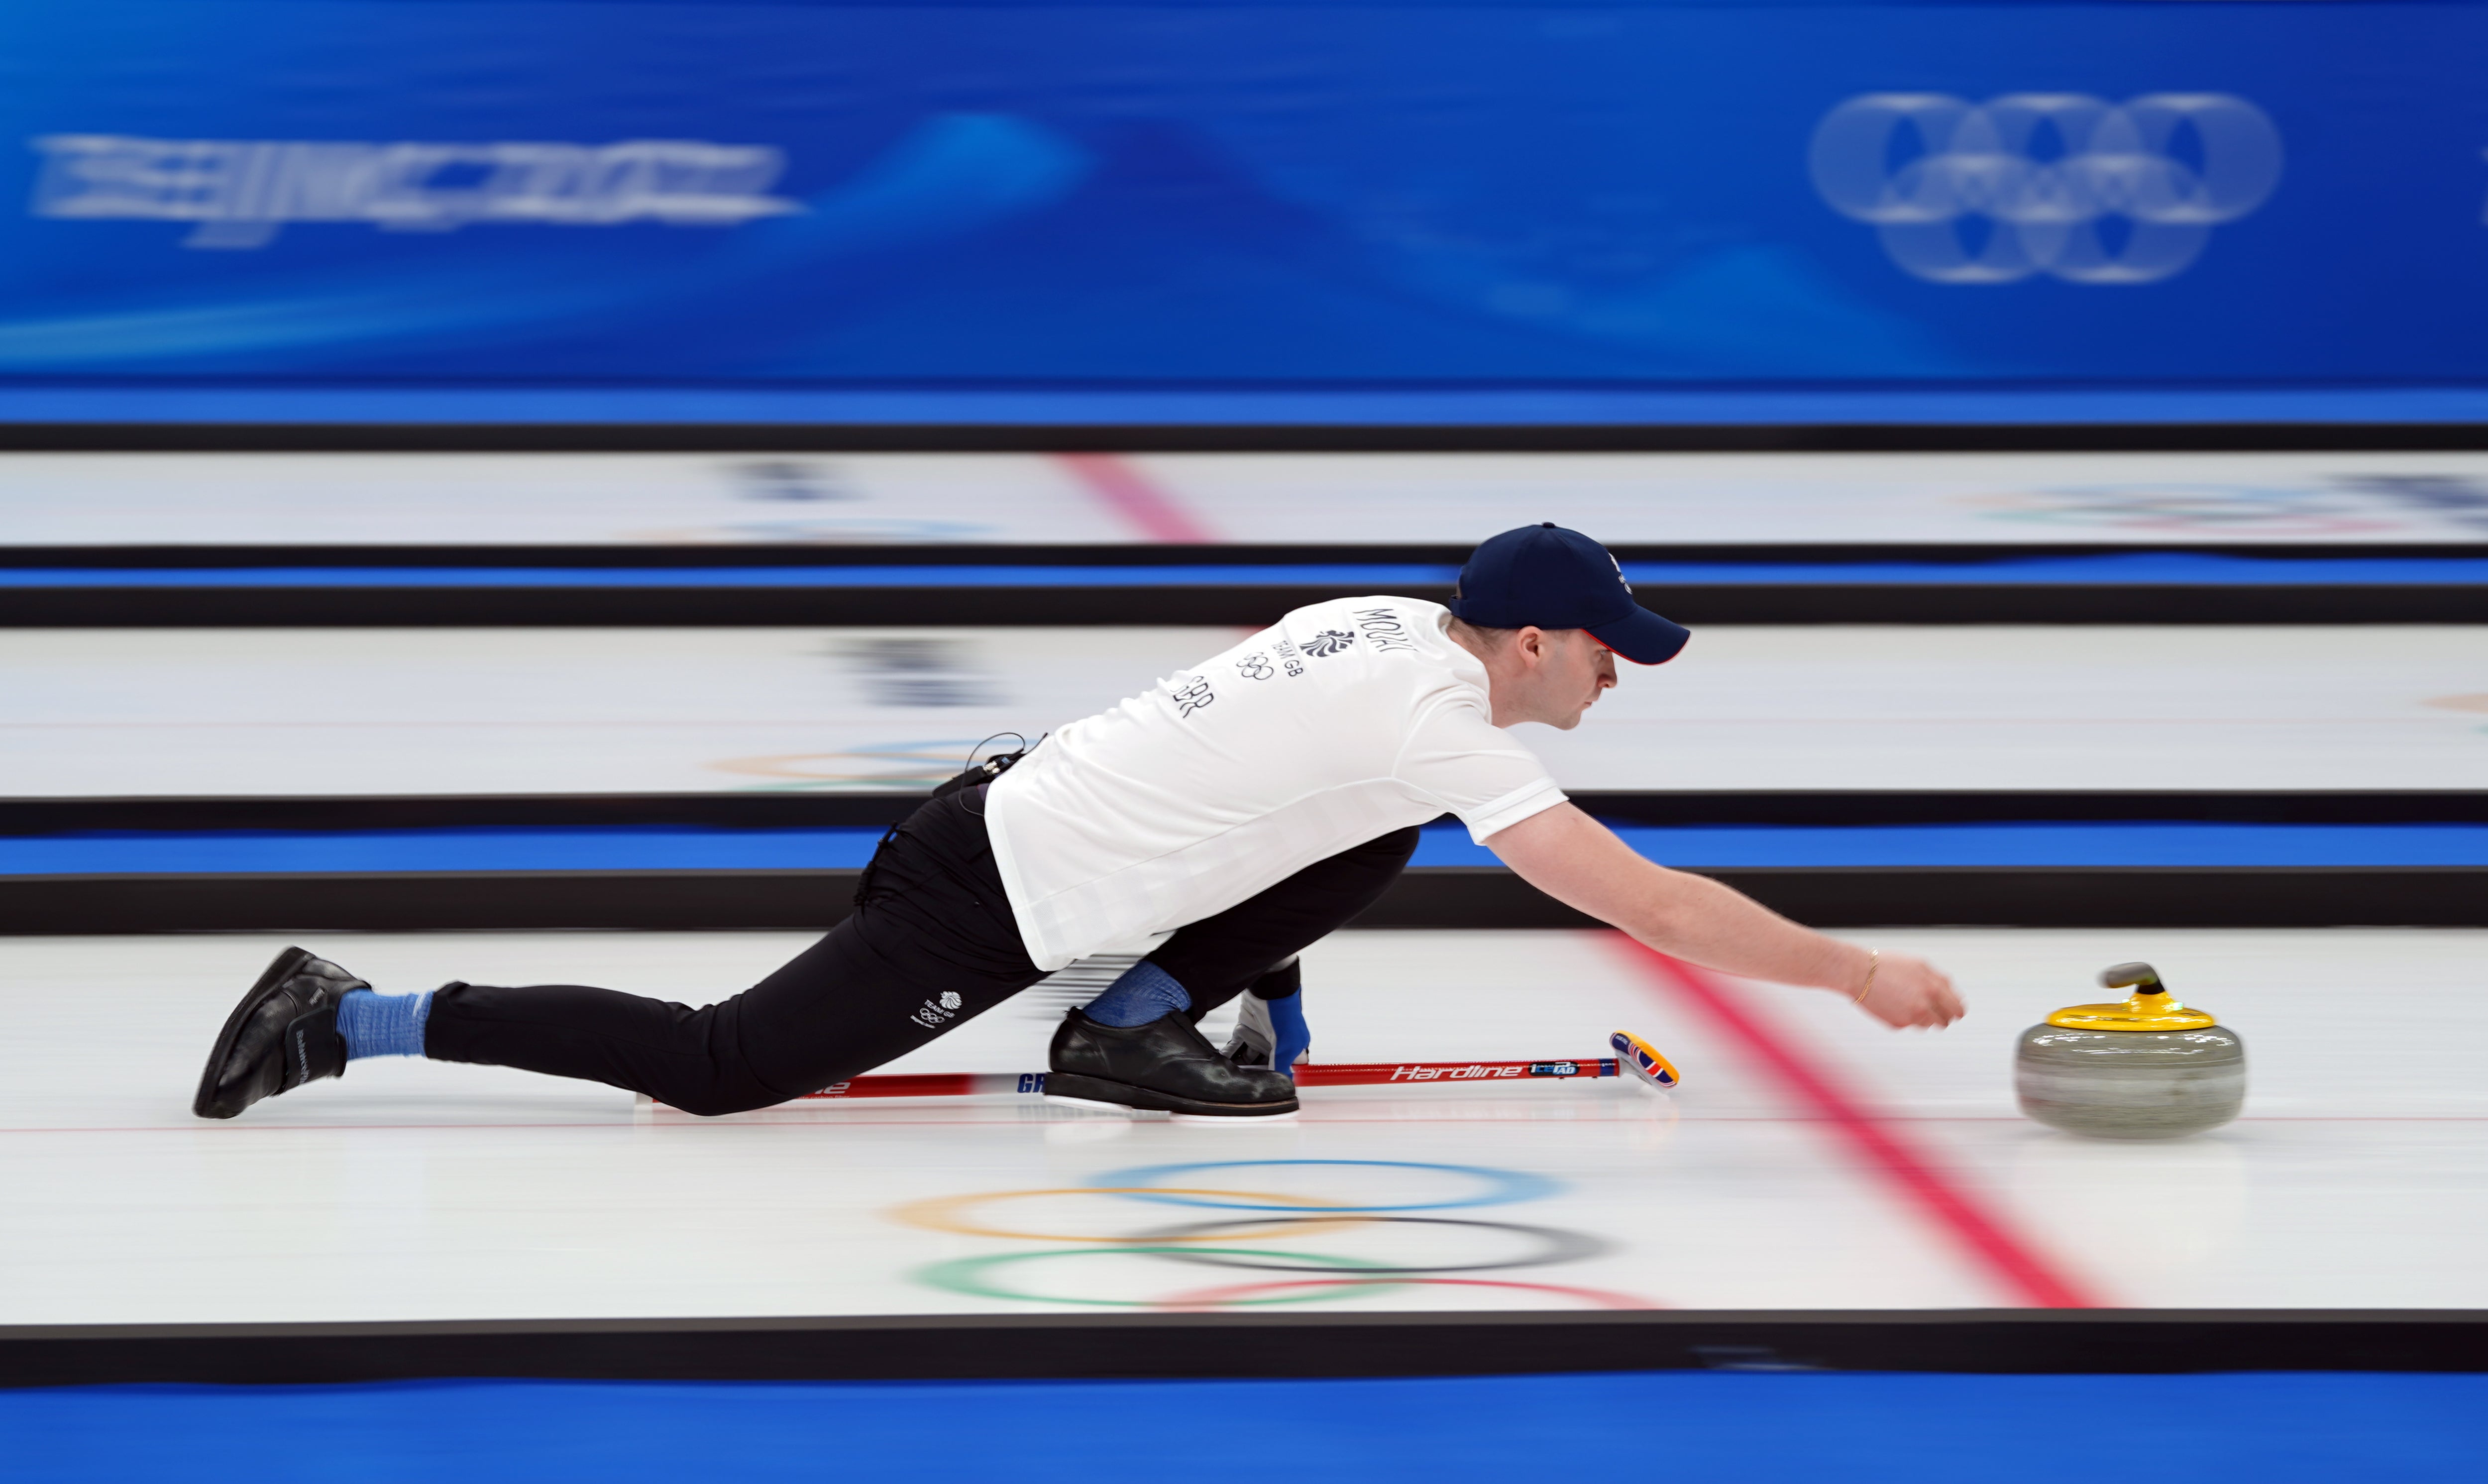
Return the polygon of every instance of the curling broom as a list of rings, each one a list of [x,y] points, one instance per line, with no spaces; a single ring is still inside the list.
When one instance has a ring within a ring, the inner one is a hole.
[[[1624,1030],[1610,1036],[1614,1058],[1503,1061],[1298,1064],[1293,1070],[1300,1087],[1488,1082],[1631,1077],[1658,1089],[1673,1089],[1681,1080],[1676,1068],[1648,1042]],[[1044,1092],[1045,1073],[981,1074],[866,1074],[803,1096],[808,1099],[838,1099],[999,1095],[1038,1096]]]

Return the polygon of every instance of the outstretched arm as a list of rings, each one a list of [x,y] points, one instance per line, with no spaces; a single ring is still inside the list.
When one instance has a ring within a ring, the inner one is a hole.
[[[1869,950],[1816,933],[1707,878],[1663,868],[1642,857],[1609,829],[1568,801],[1491,835],[1486,846],[1526,881],[1560,901],[1620,929],[1649,946],[1700,965],[1741,976],[1825,989],[1854,997],[1867,984]],[[1894,1027],[1947,1025],[1965,1012],[1949,979],[1921,959],[1884,952],[1862,1008]]]

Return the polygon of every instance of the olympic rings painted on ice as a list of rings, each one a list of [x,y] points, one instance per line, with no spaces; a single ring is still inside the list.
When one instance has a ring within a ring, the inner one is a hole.
[[[1319,1198],[1264,1192],[1129,1187],[1090,1187],[982,1192],[931,1198],[903,1205],[890,1212],[891,1218],[906,1224],[952,1234],[1016,1240],[1093,1243],[1123,1245],[1223,1241],[1221,1235],[1127,1237],[1027,1232],[981,1225],[959,1218],[959,1211],[999,1201],[1052,1196],[1152,1193],[1197,1195],[1242,1196],[1287,1204],[1265,1209],[1326,1208],[1331,1204]],[[1347,1226],[1377,1218],[1344,1211],[1335,1215],[1276,1217],[1214,1223],[1223,1227],[1300,1222],[1328,1226]]]
[[[1261,1160],[1204,1162],[1139,1167],[1117,1171],[1099,1177],[1097,1190],[1140,1188],[1130,1198],[1174,1205],[1236,1211],[1289,1211],[1289,1208],[1258,1204],[1245,1200],[1213,1200],[1183,1194],[1157,1185],[1160,1180],[1206,1171],[1280,1167],[1337,1167],[1417,1170],[1446,1172],[1485,1183],[1484,1192],[1453,1200],[1365,1205],[1339,1205],[1328,1208],[1339,1213],[1392,1213],[1457,1209],[1509,1203],[1543,1197],[1561,1190],[1559,1183],[1536,1174],[1491,1167],[1414,1162],[1357,1160]]]
[[[1821,120],[1810,146],[1810,175],[1823,200],[1846,216],[1875,225],[1891,260],[1914,276],[1944,283],[2006,283],[2042,273],[2083,284],[2136,284],[2164,279],[2187,267],[2207,244],[2211,226],[2246,216],[2272,195],[2283,165],[2280,136],[2269,117],[2244,98],[2212,93],[2156,93],[2114,103],[2080,94],[2017,93],[1976,103],[1940,94],[1880,93],[1851,98]]]
[[[978,1192],[921,1200],[891,1210],[892,1218],[917,1227],[969,1237],[1084,1244],[1071,1247],[980,1255],[933,1263],[912,1274],[925,1285],[978,1300],[1160,1310],[1290,1304],[1352,1300],[1413,1284],[1504,1289],[1560,1296],[1606,1308],[1644,1309],[1661,1306],[1630,1295],[1573,1286],[1440,1275],[1572,1262],[1605,1253],[1609,1244],[1587,1234],[1520,1223],[1395,1214],[1501,1204],[1553,1194],[1562,1185],[1538,1174],[1482,1166],[1400,1161],[1279,1159],[1204,1162],[1132,1168],[1098,1176],[1095,1184],[1076,1188]],[[1197,1290],[1162,1300],[1056,1297],[1005,1287],[1001,1275],[1017,1264],[1119,1253],[1261,1273],[1325,1274],[1317,1277],[1271,1279]],[[1208,1245],[1255,1237],[1288,1237],[1363,1223],[1456,1228],[1533,1238],[1540,1249],[1513,1258],[1464,1264],[1389,1264],[1371,1259],[1319,1252]],[[1354,1206],[1308,1195],[1159,1183],[1203,1172],[1290,1167],[1415,1172],[1456,1176],[1476,1186],[1470,1194],[1448,1200]],[[1028,1232],[985,1224],[969,1213],[997,1201],[1084,1194],[1230,1212],[1237,1215],[1121,1237]]]
[[[1165,1301],[1076,1298],[1021,1293],[987,1280],[987,1274],[1004,1266],[1060,1258],[1139,1253],[1170,1254],[1219,1251],[1229,1255],[1283,1258],[1309,1255],[1243,1248],[1215,1249],[1181,1247],[1100,1247],[1092,1246],[1031,1252],[1011,1252],[950,1260],[919,1270],[914,1276],[930,1286],[965,1296],[994,1300],[1114,1307],[1155,1308],[1167,1306]],[[1309,1293],[1290,1298],[1244,1298],[1220,1302],[1258,1305],[1317,1302],[1354,1294]],[[1424,1280],[1382,1276],[1369,1281],[1352,1278],[1334,1280],[1351,1289],[1380,1290],[1404,1282]],[[1318,1258],[1335,1270],[1362,1271],[1366,1265],[1358,1258]]]
[[[752,787],[785,791],[806,790],[868,789],[931,786],[958,772],[965,754],[978,743],[970,739],[873,744],[837,752],[776,755],[717,760],[704,765],[710,769],[772,780]]]
[[[1268,1298],[1249,1297],[1292,1288],[1333,1288],[1375,1285],[1356,1279],[1323,1278],[1266,1281],[1202,1290],[1159,1302],[1155,1306],[1167,1309],[1201,1309],[1225,1305],[1279,1302]],[[1510,1280],[1412,1276],[1397,1280],[1414,1285],[1505,1289],[1550,1294],[1579,1299],[1608,1309],[1648,1310],[1665,1306],[1630,1295],[1590,1288]]]
[[[1376,1215],[1346,1218],[1381,1223],[1457,1227],[1521,1234],[1542,1244],[1540,1252],[1516,1257],[1471,1264],[1383,1266],[1361,1270],[1380,1274],[1400,1274],[1469,1273],[1558,1264],[1598,1256],[1610,1248],[1606,1242],[1587,1234],[1541,1226],[1462,1218]],[[1218,1240],[1216,1231],[1247,1224],[1317,1224],[1339,1218],[1320,1217],[1266,1217],[1191,1223],[1145,1235],[1142,1240],[1169,1243],[1186,1243]],[[1178,1259],[1212,1266],[1272,1272],[1325,1272],[1320,1262],[1277,1263],[1230,1260],[1208,1249],[1188,1249],[1189,1253],[1170,1253]]]

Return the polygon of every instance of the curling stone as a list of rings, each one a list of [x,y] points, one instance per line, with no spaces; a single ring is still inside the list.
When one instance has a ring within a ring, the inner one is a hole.
[[[2016,1089],[2022,1111],[2042,1123],[2076,1134],[2105,1138],[2142,1139],[2176,1137],[2211,1130],[2235,1118],[2247,1089],[2242,1039],[2202,1011],[2189,1008],[2171,997],[2149,964],[2128,962],[2102,971],[2102,986],[2135,991],[2122,1002],[2078,1005],[2057,1011],[2021,1035],[2016,1053]]]

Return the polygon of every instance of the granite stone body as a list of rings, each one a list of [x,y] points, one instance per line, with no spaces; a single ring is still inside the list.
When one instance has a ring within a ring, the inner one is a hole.
[[[2143,1139],[2176,1137],[2216,1128],[2238,1116],[2247,1088],[2243,1043],[2236,1033],[2219,1025],[2172,1032],[2083,1030],[2042,1023],[2023,1031],[2016,1050],[2016,1088],[2022,1108],[2031,1118],[2068,1132],[2105,1138]]]

